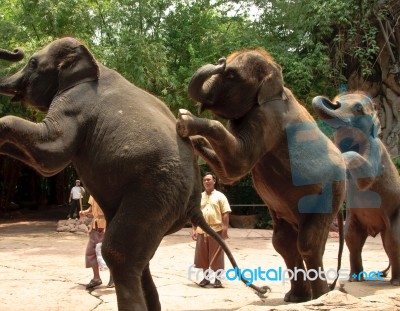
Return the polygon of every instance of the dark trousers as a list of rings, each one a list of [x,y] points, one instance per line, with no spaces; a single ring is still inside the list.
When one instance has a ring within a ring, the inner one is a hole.
[[[71,201],[70,209],[68,217],[73,218],[79,217],[80,204],[80,200],[78,198],[77,200],[73,199]]]

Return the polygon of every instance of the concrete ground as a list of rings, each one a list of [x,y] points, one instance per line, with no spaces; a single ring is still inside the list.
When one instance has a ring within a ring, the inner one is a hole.
[[[48,219],[27,216],[13,221],[0,221],[0,311],[35,310],[40,311],[66,310],[83,311],[117,311],[115,289],[105,288],[108,281],[108,271],[101,271],[103,285],[90,292],[85,290],[84,284],[88,283],[92,276],[91,269],[84,268],[84,256],[87,240],[86,234],[60,233],[55,232],[57,219],[52,219],[51,215],[57,215],[57,210],[45,211]],[[165,237],[151,263],[151,270],[158,289],[163,310],[327,310],[342,310],[358,308],[360,310],[400,310],[400,288],[391,286],[388,277],[382,281],[371,281],[352,283],[341,281],[337,288],[342,287],[348,294],[335,291],[328,294],[329,299],[325,298],[307,304],[288,304],[283,301],[284,294],[290,289],[289,283],[278,281],[254,281],[257,286],[268,285],[272,290],[267,298],[261,299],[241,282],[225,280],[223,289],[201,288],[196,285],[196,274],[188,272],[193,261],[195,242],[190,239],[190,228],[185,228],[175,234]],[[273,248],[271,240],[272,231],[268,230],[230,229],[228,243],[240,267],[254,269],[260,267],[266,271],[271,268],[285,267],[282,259]],[[388,261],[382,247],[380,238],[369,238],[363,250],[364,266],[365,271],[375,271],[386,268]],[[327,244],[324,259],[325,270],[336,269],[338,244],[338,237],[330,237]],[[349,269],[348,252],[345,247],[342,268]],[[227,260],[226,269],[232,268]]]

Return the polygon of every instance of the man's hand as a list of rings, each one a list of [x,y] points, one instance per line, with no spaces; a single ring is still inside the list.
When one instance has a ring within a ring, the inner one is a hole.
[[[227,240],[225,239],[229,239],[228,233],[228,229],[226,228],[224,228],[221,233],[221,235],[222,239]]]
[[[191,236],[194,241],[197,241],[197,235],[196,228],[192,227],[192,231]]]

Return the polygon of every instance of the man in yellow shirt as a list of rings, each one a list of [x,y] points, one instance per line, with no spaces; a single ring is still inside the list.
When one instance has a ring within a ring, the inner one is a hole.
[[[102,281],[100,277],[99,266],[97,258],[96,249],[96,245],[102,242],[104,237],[106,225],[106,221],[103,212],[100,207],[91,195],[87,203],[91,206],[86,210],[80,212],[80,216],[81,215],[93,214],[93,218],[90,227],[89,235],[89,239],[86,250],[85,257],[86,268],[93,268],[93,279],[86,285],[86,289],[92,289],[102,284]],[[110,271],[110,280],[107,287],[114,287],[113,279]]]
[[[202,191],[201,206],[201,210],[206,221],[211,227],[215,231],[224,239],[228,239],[229,213],[232,211],[225,195],[215,189],[216,178],[212,173],[207,173],[203,178],[204,193]],[[196,248],[194,262],[195,267],[202,269],[204,273],[209,268],[215,272],[221,269],[224,269],[224,253],[219,246],[219,245],[213,238],[208,236],[200,227],[192,227],[192,239],[196,241]],[[199,284],[199,286],[204,287],[210,284],[210,280],[205,277]],[[215,280],[214,287],[218,288],[222,287],[221,281],[217,277]]]

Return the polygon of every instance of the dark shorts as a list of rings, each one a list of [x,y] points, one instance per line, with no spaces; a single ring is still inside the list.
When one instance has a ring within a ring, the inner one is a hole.
[[[93,229],[89,234],[89,239],[86,250],[85,257],[86,268],[96,267],[94,266],[98,265],[96,253],[95,249],[97,244],[103,241],[105,231],[99,232],[100,231]]]

